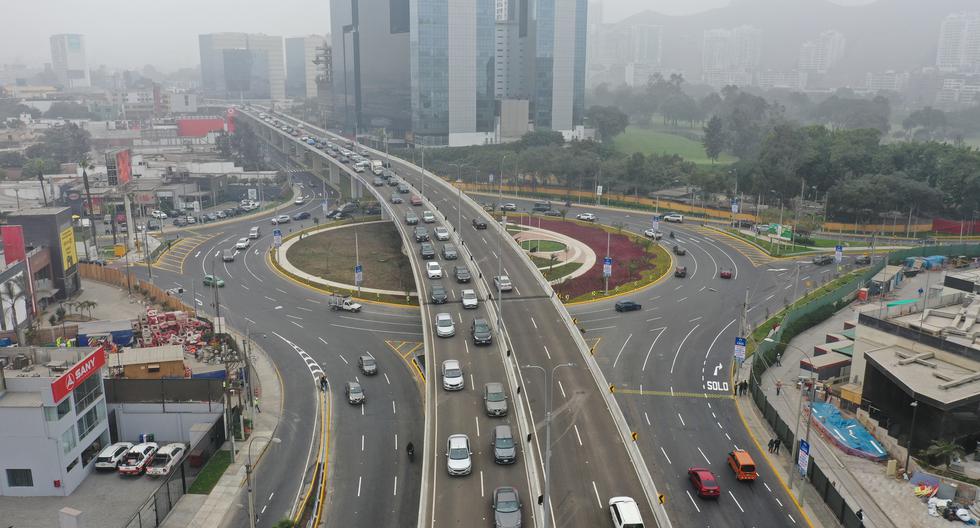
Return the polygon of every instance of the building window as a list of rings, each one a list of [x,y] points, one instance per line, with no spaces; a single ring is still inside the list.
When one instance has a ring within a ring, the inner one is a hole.
[[[70,473],[70,471],[76,467],[78,463],[78,458],[76,457],[77,458],[73,458],[66,468],[65,473]]]
[[[32,471],[29,469],[7,469],[6,474],[8,486],[13,487],[33,487],[33,482]]]
[[[104,447],[108,445],[109,441],[109,433],[107,429],[103,434],[93,440],[81,453],[81,459],[83,467],[87,467],[92,461],[96,459],[98,455]]]
[[[45,419],[50,422],[54,422],[59,420],[71,411],[71,404],[69,398],[66,398],[56,406],[44,406]]]
[[[88,411],[77,421],[78,433],[78,438],[82,439],[98,425],[105,416],[104,407],[101,405],[96,405]]]
[[[63,448],[63,452],[66,456],[68,454],[76,447],[77,443],[75,436],[75,428],[73,424],[69,429],[64,432],[61,439],[61,443]]]
[[[80,412],[87,407],[102,395],[102,381],[100,375],[93,375],[74,389],[73,394],[75,401],[76,412]]]

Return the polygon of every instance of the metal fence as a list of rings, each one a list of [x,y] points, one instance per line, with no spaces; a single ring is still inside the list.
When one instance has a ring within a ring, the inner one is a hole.
[[[204,466],[215,452],[224,444],[225,438],[224,416],[221,416],[208,431],[190,450],[179,467],[175,468],[152,494],[137,510],[131,519],[122,528],[155,528],[161,525],[176,503],[187,491],[194,482]]]

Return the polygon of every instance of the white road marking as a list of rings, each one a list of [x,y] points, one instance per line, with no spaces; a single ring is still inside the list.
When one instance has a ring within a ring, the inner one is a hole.
[[[331,323],[331,326],[342,328],[365,331],[370,332],[376,332],[396,334],[403,334],[421,336],[421,333],[413,332],[394,331],[388,330],[367,328],[342,325]]]
[[[795,524],[796,524],[796,522],[792,515],[788,514],[787,514],[790,520]]]
[[[537,329],[538,328],[535,321],[533,317],[530,317],[531,322],[535,329]]]
[[[697,321],[703,318],[703,316],[699,316],[695,318],[688,321],[690,323]]]
[[[299,320],[303,320],[304,319],[298,316],[295,316],[288,314],[283,314],[287,317]]]
[[[685,297],[678,299],[677,302],[683,302],[683,301],[688,299],[689,298],[685,296]]]
[[[572,424],[575,431],[578,442],[580,446],[584,446],[578,429],[576,424]]]
[[[745,511],[735,497],[731,490],[728,491],[728,492],[739,509],[742,513],[745,513]]]
[[[325,341],[322,337],[318,337],[319,340],[325,345],[329,344]]]
[[[648,426],[652,426],[652,424],[649,417],[647,412],[644,412],[644,416]]]
[[[662,446],[660,448],[665,458],[668,462],[669,464],[673,464],[671,460]]]
[[[687,495],[691,501],[698,513],[702,512],[701,511],[694,499],[689,490],[686,490]]]
[[[296,307],[297,309],[309,312],[313,312],[313,310],[308,308],[302,307]]]
[[[794,286],[793,284],[787,284],[785,288],[783,289],[786,290],[787,290]]]
[[[558,384],[563,397],[563,398],[567,399],[567,396],[564,389],[562,384],[560,380],[558,380]]]
[[[386,380],[387,384],[391,384],[390,380],[387,375],[388,374],[384,373],[384,376]]]
[[[239,285],[244,289],[247,290],[251,290],[248,287],[243,284]]]
[[[307,298],[306,301],[316,304],[321,304],[321,302],[319,301]]]
[[[304,328],[303,326],[298,323],[294,322],[295,321],[290,321],[291,323],[300,328]]]
[[[706,461],[706,464],[707,462],[710,466],[710,462],[703,451],[702,451],[700,447],[697,447],[698,450],[702,456]]]
[[[667,327],[663,327],[658,334],[651,344],[646,355],[642,366],[641,371],[645,371],[648,361],[654,347],[661,336],[665,331]]]
[[[683,418],[679,412],[677,415],[681,422],[682,426],[686,427],[686,423],[684,422]],[[671,392],[673,392],[672,390]]]
[[[549,360],[551,360],[550,352],[549,351],[547,347],[548,346],[545,346],[543,347],[547,357],[548,357]]]
[[[255,321],[250,319],[251,318],[245,317],[244,317],[246,320],[253,324],[258,324]]]
[[[273,298],[266,296],[264,296],[266,299],[271,301],[275,302],[277,301]]]
[[[481,469],[480,474],[480,479],[481,497],[485,497],[484,478],[483,472]]]
[[[800,279],[801,281],[805,281],[810,279],[810,276],[806,276]]]
[[[772,493],[772,491],[770,487],[764,482],[763,484],[766,489],[771,493]]]
[[[661,317],[653,317],[655,318],[647,319],[646,322],[652,322],[663,318]],[[651,331],[653,331],[652,329]]]
[[[686,341],[690,336],[700,325],[699,323],[692,328],[681,342],[678,347],[673,358],[670,370],[670,373],[673,374],[677,358],[683,346]]]
[[[769,296],[762,302],[766,302],[770,300],[776,296],[774,294]]]
[[[276,290],[284,294],[288,294],[287,293],[286,291],[281,289],[277,287]]]
[[[201,252],[200,250],[195,253],[194,258],[198,258],[200,256]]]
[[[394,479],[394,485],[393,492],[393,496],[397,496],[398,480],[397,474]]]
[[[615,329],[617,327],[615,326],[608,326],[604,327],[600,327],[588,329],[585,330],[587,331],[598,331],[611,329]]]
[[[349,363],[346,359],[342,354],[338,354],[338,357],[347,364],[349,365]]]
[[[604,507],[603,506],[595,481],[592,481],[592,483],[596,498],[600,508]]]
[[[357,493],[357,497],[360,497],[361,491],[362,479],[359,475]]]
[[[732,441],[732,440],[728,433],[725,433],[726,438],[730,441]]]
[[[676,291],[682,288],[683,286],[684,285],[679,285],[673,289],[675,290],[673,291]]]
[[[397,414],[396,407],[396,403],[393,399],[392,402],[392,406],[393,414]]]
[[[604,317],[595,319],[583,320],[582,320],[578,322],[582,324],[591,323],[608,320],[615,319],[617,319],[621,316],[612,316],[610,317]]]
[[[365,449],[365,438],[363,434],[362,433],[361,440],[361,451],[363,452]]]
[[[620,350],[617,354],[614,360],[613,367],[614,368],[615,368],[622,353],[632,336],[632,334],[630,334],[624,342],[624,343]]]

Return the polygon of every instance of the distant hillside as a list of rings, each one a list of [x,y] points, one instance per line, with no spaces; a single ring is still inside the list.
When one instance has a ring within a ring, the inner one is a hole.
[[[763,30],[762,68],[789,69],[796,65],[800,44],[816,37],[822,30],[835,29],[844,34],[847,40],[845,55],[838,67],[841,73],[849,77],[859,76],[869,71],[906,70],[934,64],[940,21],[950,13],[980,10],[980,3],[976,0],[883,0],[863,6],[844,7],[822,0],[734,0],[729,6],[688,16],[670,16],[650,11],[641,12],[624,20],[618,24],[651,24],[664,26],[663,60],[665,68],[685,70],[691,74],[700,72],[702,37],[703,30],[751,25]]]

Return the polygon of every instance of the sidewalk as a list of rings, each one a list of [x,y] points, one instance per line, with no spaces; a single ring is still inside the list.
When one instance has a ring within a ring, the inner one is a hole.
[[[566,250],[551,252],[539,252],[534,255],[545,258],[553,253],[559,256],[565,255],[567,257],[557,261],[556,265],[577,262],[583,264],[571,273],[563,277],[550,281],[553,284],[559,283],[565,280],[571,280],[588,272],[595,264],[597,258],[594,251],[586,244],[566,235],[532,226],[517,224],[525,229],[513,234],[518,244],[525,240],[547,240],[559,242],[566,246]],[[547,270],[549,265],[537,267],[541,270]]]
[[[868,527],[903,527],[928,528],[948,525],[948,521],[927,516],[925,505],[913,497],[907,482],[885,475],[886,465],[858,457],[847,455],[828,442],[811,428],[810,438],[811,456],[820,463],[820,468],[851,508],[864,510],[864,524]],[[801,392],[795,382],[802,373],[799,364],[804,355],[799,349],[807,351],[824,342],[826,334],[841,332],[844,321],[856,321],[860,312],[878,310],[879,304],[873,301],[865,304],[853,303],[827,320],[805,331],[792,340],[784,353],[779,365],[771,366],[762,377],[761,385],[765,395],[784,421],[793,429],[798,424],[800,438],[805,435],[807,420],[799,415]],[[748,398],[739,398],[737,403],[750,428],[760,441],[776,436],[756,405]],[[805,503],[813,505],[819,519],[827,518],[826,527],[839,524],[811,484],[807,483],[804,489]],[[799,477],[793,458],[794,446],[787,446],[779,455],[769,455],[781,475],[794,474],[795,482],[799,484]],[[904,279],[897,291],[904,293],[904,297],[916,297],[918,288],[925,287],[927,280],[937,284],[937,277],[926,278],[931,274],[921,274],[915,277]],[[745,362],[738,373],[738,379],[746,379],[750,372],[750,362]],[[781,381],[783,389],[776,397],[776,380]],[[808,404],[804,398],[802,405]]]

